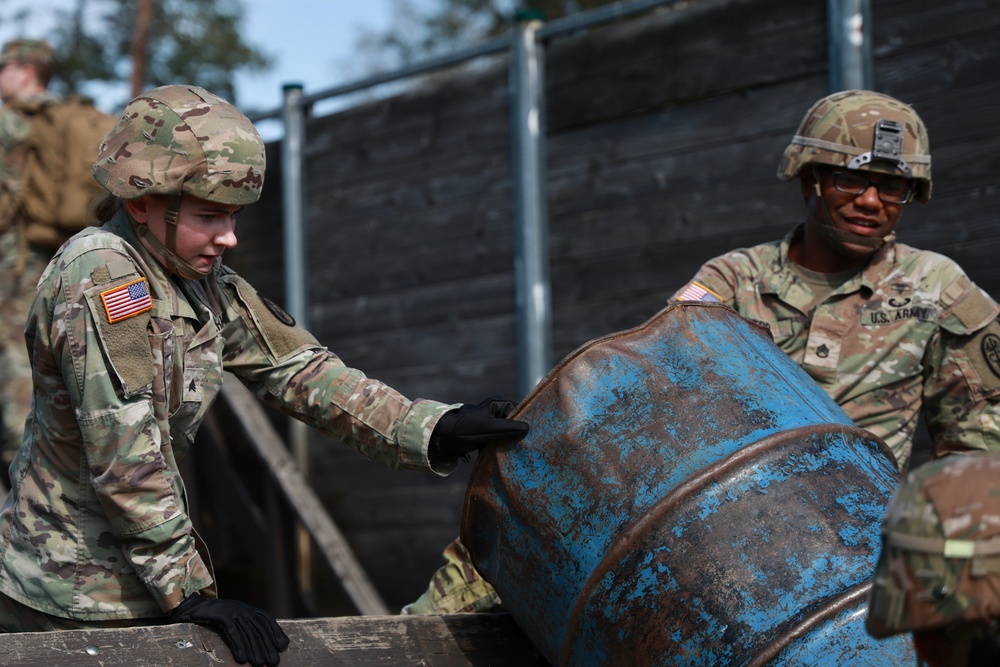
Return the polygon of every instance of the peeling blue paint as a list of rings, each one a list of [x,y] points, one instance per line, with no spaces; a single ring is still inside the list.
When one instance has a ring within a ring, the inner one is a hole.
[[[847,664],[863,667],[913,663],[912,648],[905,642],[872,643],[863,630],[862,601],[791,637],[787,632],[868,580],[877,558],[881,515],[899,477],[869,435],[854,427],[838,406],[765,336],[723,307],[692,306],[666,310],[650,329],[585,348],[526,403],[521,415],[533,425],[528,438],[519,446],[481,455],[470,484],[470,497],[488,498],[490,502],[467,504],[462,535],[478,566],[486,569],[511,613],[552,664],[743,665],[777,640],[788,643],[770,664],[774,667]]]

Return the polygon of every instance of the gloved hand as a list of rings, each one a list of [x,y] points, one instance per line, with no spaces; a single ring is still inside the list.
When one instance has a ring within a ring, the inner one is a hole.
[[[273,667],[279,664],[280,658],[278,654],[289,646],[290,641],[270,613],[237,600],[210,598],[197,593],[189,596],[170,613],[170,623],[191,622],[207,626],[218,632],[229,647],[237,663],[244,664],[248,662],[254,667]]]
[[[491,397],[475,405],[465,404],[458,408],[444,413],[434,428],[429,443],[429,457],[431,461],[452,461],[463,457],[471,452],[489,444],[512,443],[519,441],[525,437],[530,429],[526,422],[506,418],[513,410],[515,406],[512,401],[496,397]]]

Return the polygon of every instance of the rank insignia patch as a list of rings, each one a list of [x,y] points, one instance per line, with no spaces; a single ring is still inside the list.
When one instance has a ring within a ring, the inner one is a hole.
[[[153,309],[152,303],[147,282],[144,277],[100,293],[109,323],[114,323]]]

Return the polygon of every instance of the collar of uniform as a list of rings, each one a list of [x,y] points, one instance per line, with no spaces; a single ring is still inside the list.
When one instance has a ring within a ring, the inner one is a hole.
[[[107,225],[109,229],[126,241],[143,260],[143,269],[148,273],[147,278],[150,283],[155,282],[161,285],[167,280],[167,272],[159,262],[140,241],[138,236],[132,226],[132,221],[124,207],[111,218]],[[153,293],[153,298],[165,298],[164,296]]]
[[[110,229],[125,240],[143,260],[143,270],[146,276],[154,306],[154,315],[161,317],[179,316],[199,320],[194,310],[186,300],[180,298],[176,290],[169,287],[173,284],[167,271],[162,265],[139,240],[127,212],[123,209],[116,213],[108,224]]]
[[[878,249],[874,254],[862,274],[861,283],[870,293],[874,293],[876,286],[882,284],[884,278],[895,264],[896,247],[896,243],[892,242],[885,245]]]
[[[777,246],[777,252],[763,265],[760,281],[760,292],[780,295],[784,293],[790,284],[796,279],[790,267],[789,249],[794,240],[802,233],[803,225],[800,224],[789,231]]]
[[[804,224],[799,224],[787,233],[778,246],[778,252],[770,267],[766,267],[761,280],[761,292],[781,295],[795,278],[790,266],[789,249],[793,242],[803,234]],[[876,285],[880,284],[884,275],[895,262],[895,242],[883,246],[876,251],[863,271],[857,276],[845,282],[835,293],[850,293],[864,288],[872,294]]]

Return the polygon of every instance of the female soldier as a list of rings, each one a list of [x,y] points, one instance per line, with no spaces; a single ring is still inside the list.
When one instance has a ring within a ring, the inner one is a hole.
[[[41,278],[25,332],[33,367],[34,399],[23,445],[10,469],[13,487],[0,519],[0,627],[11,632],[193,621],[218,629],[240,663],[275,664],[289,641],[270,615],[240,602],[216,598],[210,566],[197,547],[177,465],[221,387],[223,369],[232,372],[263,401],[390,467],[451,472],[458,458],[483,444],[522,439],[528,425],[504,418],[512,405],[492,398],[475,406],[409,399],[348,367],[220,261],[223,251],[236,245],[233,220],[241,207],[259,199],[265,169],[264,146],[251,122],[233,106],[199,87],[176,85],[154,89],[130,101],[103,145],[92,172],[108,193],[97,209],[104,226],[81,232],[60,249]]]

